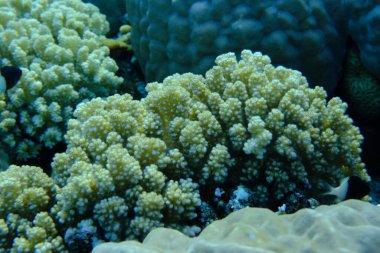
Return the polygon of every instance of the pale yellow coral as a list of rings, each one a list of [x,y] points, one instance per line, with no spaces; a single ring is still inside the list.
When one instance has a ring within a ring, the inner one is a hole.
[[[144,170],[143,184],[145,189],[149,190],[147,191],[161,192],[165,186],[166,176],[160,171],[158,169],[157,165],[153,164],[148,166],[147,165],[145,169]]]
[[[83,162],[77,162],[70,168],[71,175],[66,186],[58,191],[56,198],[57,202],[52,210],[56,215],[60,222],[73,222],[75,215],[83,215],[98,201],[104,198],[114,195],[115,187],[112,179],[108,170],[103,169],[102,166],[90,164]]]
[[[179,217],[190,219],[190,220],[196,217],[195,208],[199,206],[201,201],[200,200],[200,196],[198,190],[197,191],[198,184],[191,181],[191,179],[183,179],[176,181],[172,180],[168,182],[165,192],[165,202],[168,208],[169,214],[169,219],[173,219],[177,218],[182,219]]]
[[[165,155],[166,147],[167,149],[165,142],[157,138],[150,138],[143,135],[135,135],[128,138],[128,143],[127,147],[135,158],[140,164],[143,167],[153,164],[160,164]]]
[[[16,213],[24,215],[27,217],[33,217],[37,212],[48,209],[53,200],[53,195],[55,192],[55,188],[52,179],[42,171],[42,169],[38,167],[28,166],[24,166],[20,167],[12,164],[7,170],[0,173],[0,217],[4,217],[10,213]]]
[[[108,217],[106,211],[100,211],[108,202],[101,200],[115,195],[125,198],[128,209],[128,216],[135,216],[130,222],[126,221],[119,224],[130,232],[129,236],[139,237],[153,227],[162,226],[166,223],[174,224],[183,217],[178,215],[170,220],[162,218],[163,209],[170,209],[173,214],[180,211],[187,219],[195,217],[195,207],[200,204],[199,195],[196,189],[196,185],[185,180],[179,184],[174,182],[168,184],[168,179],[164,171],[178,179],[186,176],[189,169],[183,156],[177,148],[169,151],[164,141],[158,138],[143,135],[147,111],[138,101],[133,101],[130,95],[114,95],[106,99],[95,99],[88,103],[80,104],[74,114],[78,118],[70,120],[67,136],[69,150],[65,153],[56,155],[52,164],[54,169],[53,177],[62,188],[57,193],[57,203],[52,210],[60,222],[72,222],[77,215],[82,216],[94,205],[98,211],[95,218],[108,236],[120,238],[120,233],[116,233],[111,224],[117,223],[117,216]],[[113,208],[120,205],[115,204]]]
[[[228,209],[227,205],[235,189],[242,185],[252,192],[247,205],[279,206],[290,196],[302,196],[306,198],[319,198],[325,182],[333,184],[348,175],[357,175],[369,181],[360,156],[362,136],[345,112],[347,106],[337,97],[326,103],[326,93],[321,87],[309,88],[305,79],[300,72],[270,65],[270,57],[244,50],[239,61],[232,52],[216,58],[217,65],[207,72],[205,76],[188,74],[170,76],[161,83],[147,84],[148,96],[140,101],[135,101],[128,95],[115,95],[104,99],[98,98],[78,105],[74,113],[75,118],[69,121],[66,137],[68,148],[65,154],[57,154],[53,162],[53,177],[62,189],[58,194],[59,203],[52,208],[61,222],[93,218],[87,211],[101,201],[115,195],[126,200],[128,212],[124,225],[128,238],[142,238],[151,228],[165,226],[172,227],[193,235],[197,229],[196,218],[200,212],[201,200],[207,203],[216,213],[223,215]],[[106,212],[100,212],[96,220],[103,222]],[[103,230],[110,231],[109,225],[105,225]]]
[[[227,178],[229,169],[234,165],[235,161],[230,155],[226,146],[218,144],[213,147],[211,151],[207,162],[205,166],[202,170],[202,177],[205,181],[212,177],[212,181],[219,183],[224,183]]]
[[[19,252],[23,253],[34,252],[48,253],[61,252],[67,252],[63,243],[63,238],[59,236],[53,220],[48,214],[47,212],[39,212],[35,217],[32,223],[28,223],[27,221],[20,219],[17,225],[19,227],[13,227],[12,229],[16,236],[10,248],[4,248],[4,250],[11,250],[8,252]],[[24,231],[20,233],[20,226]]]
[[[134,209],[136,216],[140,216],[148,218],[159,221],[163,217],[162,212],[163,209],[165,204],[164,198],[160,195],[154,192],[142,192],[144,193],[140,194],[138,199],[136,203],[136,207]]]
[[[15,1],[0,1],[0,66],[13,65],[20,67],[23,72],[22,77],[15,87],[7,91],[9,99],[6,110],[14,114],[8,115],[2,113],[0,124],[5,125],[6,129],[0,132],[5,148],[17,151],[11,152],[11,158],[21,160],[36,156],[40,147],[53,148],[57,143],[62,142],[66,124],[77,104],[84,99],[110,95],[117,91],[123,79],[114,75],[118,68],[116,64],[109,56],[109,49],[102,45],[102,38],[107,32],[109,28],[104,16],[100,14],[95,6],[76,0],[31,0]],[[12,127],[8,126],[15,119],[20,123]]]
[[[63,243],[63,239],[58,235],[58,231],[53,219],[48,213],[55,200],[56,187],[51,178],[43,172],[41,168],[30,166],[21,166],[11,165],[7,170],[0,173],[0,252],[44,252],[48,253],[59,252],[66,252]]]
[[[114,183],[118,186],[118,189],[123,190],[132,187],[136,185],[142,180],[143,174],[140,165],[133,156],[129,155],[128,150],[124,148],[120,145],[111,145],[107,150],[107,161],[106,166],[109,171]]]

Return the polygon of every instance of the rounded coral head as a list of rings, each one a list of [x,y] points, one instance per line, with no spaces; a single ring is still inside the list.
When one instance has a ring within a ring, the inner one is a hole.
[[[129,237],[140,238],[154,227],[164,226],[175,227],[188,234],[195,234],[196,226],[203,225],[214,217],[220,217],[231,211],[230,207],[255,206],[265,206],[275,209],[289,200],[306,200],[310,198],[319,198],[325,183],[334,184],[347,175],[356,175],[369,180],[360,157],[360,144],[363,138],[345,112],[347,105],[337,98],[326,101],[326,93],[321,87],[309,88],[305,77],[298,71],[272,65],[268,56],[245,50],[237,57],[233,52],[216,57],[216,64],[204,76],[188,73],[169,76],[161,83],[155,82],[147,85],[148,96],[140,101],[132,99],[130,95],[115,95],[104,99],[98,98],[79,105],[74,112],[74,118],[69,121],[66,137],[68,148],[66,152],[56,155],[53,163],[54,179],[61,187],[56,208],[58,217],[62,222],[71,221],[77,216],[88,218],[89,210],[103,210],[104,200],[116,195],[126,201],[117,201],[132,219],[125,223],[118,223],[122,229],[115,230],[104,222],[100,211],[95,218],[106,232],[112,234],[112,238],[121,238],[120,231],[128,231]],[[234,194],[239,187],[246,190],[247,198],[239,199]],[[83,192],[83,186],[90,192]]]

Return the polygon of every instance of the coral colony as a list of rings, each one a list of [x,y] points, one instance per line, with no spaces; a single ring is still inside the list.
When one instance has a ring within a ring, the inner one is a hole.
[[[339,78],[347,80],[347,92],[354,102],[361,93],[370,98],[378,96],[377,76],[380,65],[377,61],[378,38],[364,33],[378,29],[380,9],[377,1],[305,1],[159,0],[151,1],[141,0],[111,1],[106,7],[103,1],[57,0],[0,0],[0,252],[40,253],[73,252],[190,252],[220,252],[227,249],[231,252],[298,252],[375,252],[380,246],[377,236],[380,232],[380,207],[369,203],[370,177],[361,156],[363,138],[360,129],[346,112],[350,105],[334,94]],[[119,74],[137,58],[148,84],[141,80],[134,83],[142,95],[139,99],[125,92],[126,77]],[[377,99],[371,104],[355,103],[359,111],[371,108],[368,118],[377,118]],[[343,65],[348,34],[358,46],[347,49],[351,55]],[[109,38],[127,19],[130,25],[120,28],[123,38]],[[136,56],[125,62],[122,50],[132,49]],[[98,4],[114,25],[111,30],[106,18],[93,4]],[[114,5],[125,7],[128,15],[119,17],[124,8],[109,8]],[[48,160],[45,152],[53,152]],[[124,44],[130,37],[131,45]]]

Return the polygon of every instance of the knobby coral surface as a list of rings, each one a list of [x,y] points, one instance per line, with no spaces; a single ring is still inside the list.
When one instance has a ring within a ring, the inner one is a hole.
[[[126,7],[129,19],[133,28],[131,40],[136,55],[148,81],[160,81],[170,74],[190,72],[202,74],[211,67],[217,55],[228,52],[239,52],[244,49],[250,49],[254,51],[260,51],[270,56],[274,64],[286,66],[300,71],[307,77],[310,84],[322,86],[332,95],[341,72],[347,39],[349,35],[359,47],[362,61],[364,65],[370,72],[380,78],[380,50],[379,43],[380,11],[379,0],[360,1],[354,0],[314,0],[310,1],[294,0],[181,0],[175,1],[159,0],[155,1],[143,0],[126,0]]]
[[[360,60],[359,50],[355,47],[353,45],[348,52],[347,56],[346,65],[344,76],[343,93],[347,101],[350,105],[350,108],[359,118],[373,121],[374,122],[379,122],[380,118],[380,79],[370,73],[363,65]]]
[[[68,146],[67,151],[56,155],[52,164],[53,170],[52,178],[59,188],[52,214],[63,227],[75,227],[80,220],[90,219],[100,228],[105,240],[120,240],[126,238],[143,238],[152,228],[165,226],[178,229],[189,235],[193,235],[210,220],[210,216],[221,217],[230,212],[237,194],[244,198],[248,194],[245,205],[276,208],[289,198],[301,195],[319,199],[326,182],[335,186],[346,175],[356,175],[369,180],[360,157],[362,136],[345,112],[347,105],[337,98],[326,101],[326,93],[321,87],[309,88],[306,79],[297,71],[271,65],[269,57],[246,50],[241,53],[239,61],[233,53],[221,55],[216,60],[216,65],[203,76],[190,74],[168,76],[163,83],[151,83],[147,85],[148,95],[142,101],[133,100],[129,94],[94,99],[78,105],[73,119],[69,121],[66,141]]]
[[[240,253],[307,252],[313,253],[322,252],[330,253],[341,252],[376,252],[380,246],[378,235],[380,231],[380,207],[375,206],[368,203],[356,200],[349,200],[334,206],[320,206],[314,210],[306,209],[290,215],[278,215],[266,209],[256,208],[245,208],[234,213],[221,220],[215,222],[205,228],[198,237],[190,238],[175,230],[163,228],[153,230],[141,243],[134,241],[127,241],[120,243],[105,243],[95,248],[92,253],[127,253],[131,252],[140,253],[174,253],[207,252],[211,253],[230,252]]]
[[[23,166],[21,167],[12,165],[5,171],[0,173],[0,252],[18,252],[22,253],[35,252],[53,253],[54,252],[65,252],[65,247],[63,243],[63,238],[59,234],[52,216],[49,214],[50,208],[55,200],[56,187],[52,180],[43,172],[41,168],[30,166]]]
[[[1,148],[7,151],[11,157],[11,162],[16,160],[23,161],[31,157],[37,156],[41,146],[51,148],[62,141],[67,122],[77,104],[85,99],[114,94],[118,89],[123,79],[114,75],[118,68],[116,64],[109,56],[109,49],[102,45],[101,39],[110,28],[104,17],[95,6],[76,0],[26,0],[22,1],[10,0],[0,0],[0,66],[14,65],[21,68],[23,73],[21,79],[16,86],[8,90],[6,96],[1,96],[0,107],[0,124]]]

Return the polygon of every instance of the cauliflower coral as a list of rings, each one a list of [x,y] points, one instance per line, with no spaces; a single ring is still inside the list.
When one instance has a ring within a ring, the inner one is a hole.
[[[28,166],[20,166],[11,165],[8,170],[0,173],[0,252],[20,252],[24,253],[33,252],[42,252],[47,253],[60,252],[64,252],[63,237],[59,236],[53,217],[48,213],[51,206],[55,200],[56,187],[52,179],[47,176],[40,167]]]
[[[68,146],[66,152],[56,155],[52,164],[53,170],[52,177],[59,187],[52,215],[65,226],[74,226],[84,219],[91,219],[98,225],[107,240],[120,240],[126,238],[142,238],[154,227],[172,227],[191,235],[197,233],[204,224],[201,219],[201,206],[207,205],[210,212],[222,218],[227,211],[227,200],[239,189],[247,188],[252,194],[248,205],[255,206],[277,207],[288,197],[298,193],[318,199],[325,183],[335,184],[346,175],[356,175],[369,180],[360,157],[362,136],[345,112],[347,105],[336,97],[326,103],[326,93],[321,87],[309,88],[306,80],[300,72],[282,67],[273,67],[268,56],[243,50],[239,61],[233,53],[223,54],[216,59],[216,65],[203,76],[188,73],[169,76],[161,83],[155,82],[147,85],[148,96],[140,101],[133,100],[130,95],[114,95],[107,98],[98,98],[79,104],[68,124],[68,131],[65,137]]]
[[[116,64],[109,56],[109,49],[101,44],[101,38],[110,30],[105,18],[95,6],[76,0],[0,0],[0,66],[14,65],[20,67],[23,72],[22,78],[17,85],[7,91],[7,96],[1,96],[0,107],[0,135],[2,142],[0,148],[6,151],[11,157],[11,161],[22,161],[38,155],[41,146],[52,148],[58,143],[63,141],[63,137],[67,122],[77,104],[86,99],[114,94],[122,84],[122,79],[114,74],[118,68]]]

